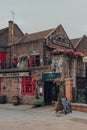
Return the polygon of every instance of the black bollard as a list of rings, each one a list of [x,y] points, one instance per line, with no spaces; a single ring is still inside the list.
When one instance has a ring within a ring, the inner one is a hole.
[[[86,88],[86,105],[87,103],[87,86]]]

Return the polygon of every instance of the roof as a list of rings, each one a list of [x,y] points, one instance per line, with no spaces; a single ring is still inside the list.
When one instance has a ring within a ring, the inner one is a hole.
[[[17,27],[23,35],[24,37],[24,34],[17,24],[14,23],[14,27]]]
[[[53,49],[58,49],[63,50],[70,49],[68,47],[57,45],[57,48],[50,45],[47,45],[47,47]]]
[[[82,38],[74,38],[76,39],[71,39],[72,44],[74,47],[75,48],[77,44],[81,39]]]
[[[52,29],[47,30],[34,33],[30,34],[25,34],[25,36],[24,37],[20,39],[18,43],[22,43],[36,40],[45,38],[46,36],[54,30],[54,28]]]
[[[0,30],[0,34],[4,33],[8,28],[9,27],[2,29]]]
[[[49,35],[51,35],[57,31],[57,32],[60,36],[61,34],[65,36],[64,37],[68,40],[68,44],[70,44],[70,46],[69,47],[61,45],[57,45],[57,47],[59,47],[61,49],[72,47],[73,48],[72,42],[71,41],[68,37],[68,36],[65,31],[62,25],[60,24],[60,25],[56,27],[58,28],[54,28],[42,31],[30,34],[25,34],[22,38],[18,40],[16,44],[27,43],[37,40],[43,39],[43,38],[47,39],[47,38],[51,36]],[[48,45],[49,46],[50,48],[50,45]],[[54,44],[53,47],[54,49]],[[51,47],[52,47],[53,46],[51,46]]]
[[[0,34],[1,34],[8,30],[9,28],[10,27],[5,27],[7,28],[4,28],[0,30]],[[14,23],[14,27],[17,27],[23,35],[25,34],[21,31],[21,30],[18,25]]]

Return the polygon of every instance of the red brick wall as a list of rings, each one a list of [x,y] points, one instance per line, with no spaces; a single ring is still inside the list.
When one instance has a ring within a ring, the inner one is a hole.
[[[30,52],[35,51],[40,53],[41,57],[43,57],[43,42],[41,42],[40,40],[38,41],[26,43],[21,44],[23,43],[20,44],[11,46],[11,57],[14,57],[15,53],[18,57],[19,56],[24,53],[30,55]]]
[[[18,78],[2,78],[1,81],[1,94],[3,94],[7,96],[7,102],[12,102],[12,98],[14,95],[18,95],[18,86],[19,88],[18,84],[19,86],[18,82]],[[2,88],[6,87],[5,88],[5,89]]]
[[[6,95],[7,99],[7,102],[12,103],[12,98],[13,96],[17,96],[18,95],[20,97],[22,105],[23,104],[32,104],[33,102],[34,97],[35,99],[35,95],[31,95],[27,94],[23,95],[25,94],[21,94],[21,77],[19,76],[18,78],[18,74],[19,75],[21,75],[21,73],[19,74],[20,73],[16,73],[16,75],[13,73],[8,74],[10,73],[5,73],[7,74],[3,74],[3,78],[1,78],[1,94]],[[32,75],[36,77],[42,77],[42,74],[50,71],[50,67],[42,67],[44,68],[34,69],[32,71]],[[13,78],[12,77],[10,78],[6,78],[10,75],[11,76],[12,74]],[[17,77],[17,78],[14,78],[14,76],[17,76]],[[5,88],[5,89],[2,88],[6,87]],[[23,74],[25,75],[24,72]]]

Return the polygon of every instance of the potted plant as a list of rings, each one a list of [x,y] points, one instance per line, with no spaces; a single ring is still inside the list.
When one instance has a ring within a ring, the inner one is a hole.
[[[75,57],[77,58],[81,58],[85,56],[82,52],[81,52],[75,51],[77,52],[74,52]]]
[[[28,59],[28,55],[26,54],[21,54],[18,59],[18,62],[26,61]]]
[[[44,106],[42,105],[44,105],[44,101],[42,95],[42,93],[38,92],[38,89],[40,89],[41,83],[40,79],[38,79],[36,86],[37,86],[36,89],[36,94],[35,98],[33,102],[34,107]]]
[[[25,69],[29,67],[28,66],[29,56],[26,54],[21,54],[18,59],[18,65],[19,63],[18,67],[21,69]]]
[[[64,53],[65,55],[70,57],[73,58],[74,56],[74,50],[70,49],[66,49]]]

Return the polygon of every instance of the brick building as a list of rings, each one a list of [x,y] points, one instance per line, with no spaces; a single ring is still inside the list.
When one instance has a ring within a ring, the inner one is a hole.
[[[12,102],[13,95],[14,96],[19,96],[21,100],[21,103],[28,104],[32,104],[34,99],[36,95],[36,89],[38,85],[39,87],[38,93],[41,94],[44,99],[45,105],[46,105],[50,104],[52,100],[57,100],[58,96],[57,98],[58,93],[56,89],[56,85],[54,83],[53,85],[53,80],[59,76],[64,78],[71,77],[73,78],[73,83],[75,88],[76,86],[76,79],[77,59],[70,60],[72,59],[63,53],[67,50],[71,50],[75,51],[75,47],[73,42],[69,39],[62,25],[60,25],[56,28],[51,29],[31,34],[25,34],[20,30],[18,26],[11,21],[9,23],[9,27],[6,29],[0,30],[0,37],[5,40],[0,41],[1,45],[0,50],[1,48],[1,57],[3,57],[4,57],[4,61],[3,58],[0,59],[1,60],[0,81],[0,93],[6,95],[7,99],[7,102]],[[52,53],[55,49],[57,50],[61,50],[61,54],[56,54],[56,55]],[[84,74],[85,70],[79,72]],[[4,56],[2,54],[2,52],[4,52]],[[3,64],[5,65],[3,67],[2,63]],[[4,36],[6,39],[3,38]]]
[[[76,62],[77,67],[75,68],[77,68],[75,72],[76,74],[76,87],[79,88],[85,88],[87,85],[87,64],[85,63],[83,63],[83,59],[78,59]],[[86,55],[87,55],[87,39],[86,35],[83,35],[81,38],[71,39],[71,41],[73,45],[75,50],[83,53]]]

